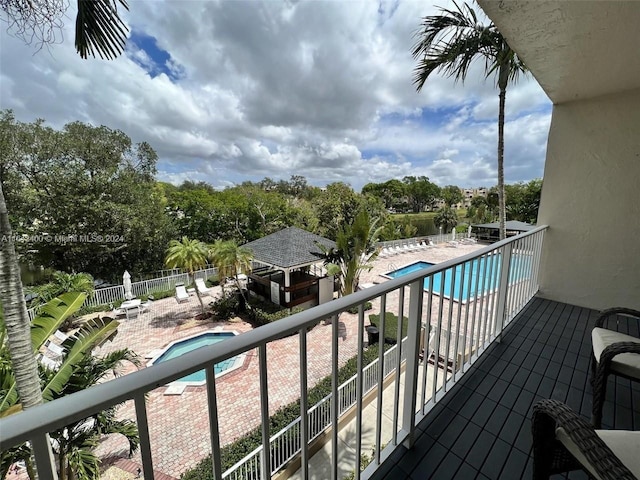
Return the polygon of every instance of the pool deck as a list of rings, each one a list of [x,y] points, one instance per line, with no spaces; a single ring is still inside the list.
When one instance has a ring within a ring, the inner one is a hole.
[[[165,474],[165,478],[177,478],[211,452],[205,386],[188,386],[181,394],[170,395],[165,386],[148,393],[147,405],[154,469]],[[252,326],[239,320],[226,322],[199,321],[194,318],[201,311],[197,297],[191,296],[188,302],[178,304],[173,297],[154,302],[149,311],[129,320],[122,320],[116,338],[96,352],[102,354],[125,347],[130,348],[141,356],[144,363],[160,349],[172,342],[201,332],[218,328],[225,331],[247,332]],[[257,351],[248,351],[244,366],[221,377],[217,383],[220,435],[223,446],[260,425],[259,383]],[[269,405],[272,412],[299,398],[299,378],[289,373],[299,365],[299,340],[297,335],[270,343],[267,348],[268,364]],[[438,263],[473,252],[483,246],[474,244],[452,247],[443,245],[425,250],[404,253],[391,257],[377,259],[372,270],[361,275],[361,283],[386,282],[381,273],[421,260]],[[331,372],[331,354],[330,350],[331,326],[321,323],[308,333],[308,386],[312,386]],[[341,339],[339,343],[339,364],[343,364],[357,353],[357,316],[346,313],[340,316]],[[127,446],[124,439],[113,436],[102,443],[99,453],[111,461],[127,457]],[[127,402],[119,409],[119,417],[135,418],[132,402]],[[387,296],[387,305],[397,305],[397,293]],[[221,293],[217,286],[212,292],[215,297],[203,297],[205,304]],[[130,373],[135,367],[125,365],[122,374]],[[130,462],[140,464],[139,453]],[[377,300],[371,314],[380,306]]]

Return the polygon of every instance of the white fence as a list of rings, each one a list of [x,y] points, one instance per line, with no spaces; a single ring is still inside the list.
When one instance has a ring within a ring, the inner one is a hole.
[[[273,475],[284,467],[289,461],[301,452],[301,416],[274,435],[270,439],[271,466]],[[264,447],[260,446],[225,472],[222,477],[237,480],[259,480],[261,459]],[[331,426],[331,393],[308,410],[309,441],[313,440]],[[338,416],[342,415],[357,403],[357,374],[338,387]],[[373,390],[378,384],[380,360],[377,358],[363,368],[363,390],[364,394]],[[398,360],[398,346],[394,345],[384,353],[384,378],[396,370],[406,355],[405,348],[400,348],[401,356]],[[402,342],[403,347],[406,341],[406,337]]]
[[[138,282],[132,282],[132,294],[136,297],[153,294],[155,292],[166,291],[175,288],[176,284],[189,282],[189,276],[186,272]],[[83,306],[92,307],[103,305],[108,306],[116,302],[125,300],[125,289],[123,285],[96,289],[93,294],[86,299]],[[217,274],[217,269],[213,267],[209,267],[195,272],[195,277],[204,279]],[[28,309],[30,321],[36,316],[37,307]]]

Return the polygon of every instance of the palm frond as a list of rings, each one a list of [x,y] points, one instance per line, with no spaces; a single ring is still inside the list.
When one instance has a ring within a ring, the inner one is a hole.
[[[31,330],[31,335],[34,351],[39,350],[49,338],[62,324],[66,319],[80,309],[85,300],[87,295],[84,293],[65,293],[51,300],[39,308],[38,315],[33,319]]]
[[[422,21],[421,28],[415,35],[418,39],[412,50],[413,57],[418,61],[413,73],[413,81],[418,92],[422,89],[428,77],[437,70],[457,81],[464,81],[473,62],[477,60],[485,60],[485,77],[498,73],[496,82],[500,85],[517,78],[519,74],[525,72],[526,68],[521,60],[517,57],[493,23],[483,25],[478,22],[478,17],[471,5],[454,2],[455,9],[440,9],[440,14],[426,17]]]
[[[49,401],[62,392],[67,382],[73,373],[76,365],[81,362],[86,352],[90,351],[97,345],[101,344],[116,331],[119,323],[113,319],[106,317],[93,319],[83,325],[79,331],[73,336],[66,340],[64,344],[67,348],[67,352],[63,358],[62,364],[54,374],[48,378],[42,388],[44,401]]]
[[[127,0],[78,0],[78,12],[76,20],[76,49],[82,58],[86,59],[90,55],[94,57],[98,54],[101,58],[114,59],[123,52],[127,36],[128,28],[119,16],[117,8],[118,3],[128,10]]]

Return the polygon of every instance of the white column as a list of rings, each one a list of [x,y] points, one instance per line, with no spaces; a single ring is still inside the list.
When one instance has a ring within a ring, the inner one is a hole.
[[[289,287],[290,285],[290,270],[285,268],[284,273],[285,287]],[[290,293],[286,291],[285,296],[285,301],[286,303],[290,302]]]

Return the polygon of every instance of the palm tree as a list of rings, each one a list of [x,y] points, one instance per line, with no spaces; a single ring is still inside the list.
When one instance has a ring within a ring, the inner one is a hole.
[[[0,304],[1,310],[0,317],[7,333],[6,338],[0,338],[0,347],[6,345],[15,378],[15,389],[24,409],[30,408],[43,402],[37,364],[32,346],[30,330],[30,320],[27,312],[11,226],[1,184],[0,185]],[[31,478],[37,479],[37,471],[30,471]]]
[[[195,271],[205,268],[207,264],[208,249],[206,244],[198,240],[191,240],[184,236],[181,241],[173,240],[169,243],[169,247],[166,252],[165,263],[168,268],[180,268],[187,271],[189,278],[189,283],[195,282]],[[196,288],[195,292],[201,305],[203,314],[205,309],[199,290]]]
[[[413,57],[419,61],[414,71],[413,81],[418,91],[422,89],[428,77],[435,71],[441,71],[456,80],[464,81],[473,62],[477,58],[484,59],[486,78],[497,73],[497,85],[499,89],[498,144],[498,178],[500,238],[505,238],[505,206],[504,183],[504,128],[506,91],[509,83],[517,81],[519,75],[528,71],[526,66],[510,47],[505,39],[492,22],[487,25],[479,23],[476,12],[466,3],[461,5],[454,1],[455,9],[440,8],[440,14],[424,17],[418,35],[418,40],[412,51]]]
[[[336,236],[336,247],[328,248],[322,244],[316,243],[323,253],[319,255],[323,258],[328,271],[339,271],[340,289],[340,295],[345,296],[358,290],[360,274],[372,268],[372,264],[379,252],[376,244],[383,227],[378,227],[378,217],[372,220],[366,210],[361,210],[356,216],[353,223],[341,226]]]
[[[11,362],[22,407],[26,409],[41,403],[43,399],[39,386],[38,367],[30,342],[30,324],[25,302],[13,237],[2,186],[0,181],[0,304],[7,334],[6,341],[10,352]],[[86,59],[90,53],[93,57],[97,51],[101,58],[114,59],[123,51],[128,30],[117,13],[117,3],[128,9],[127,0],[78,0],[78,13],[76,21],[76,48],[81,57]],[[55,38],[51,31],[64,13],[60,6],[65,4],[53,0],[48,4],[35,3],[30,1],[0,1],[0,7],[8,16],[11,24],[17,25],[17,31],[27,39],[33,37],[43,42],[50,41]],[[38,479],[37,469],[29,473],[32,479]],[[7,153],[11,150],[3,148],[3,152]]]
[[[253,254],[249,249],[238,245],[233,240],[225,241],[218,240],[209,248],[209,257],[218,270],[218,276],[224,293],[224,283],[225,278],[233,278],[236,285],[244,299],[244,294],[239,282],[238,277],[240,273],[247,273],[251,271],[252,266]],[[245,304],[247,304],[245,297]]]
[[[439,210],[434,218],[434,222],[436,226],[441,227],[446,231],[444,232],[452,231],[456,227],[458,223],[458,219],[456,211],[450,207],[444,207]]]

